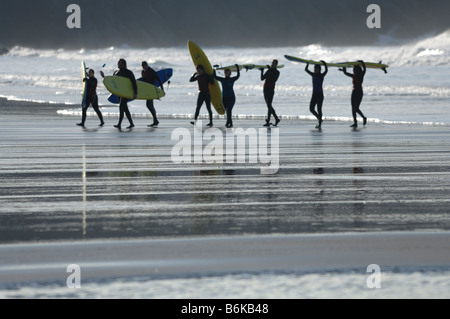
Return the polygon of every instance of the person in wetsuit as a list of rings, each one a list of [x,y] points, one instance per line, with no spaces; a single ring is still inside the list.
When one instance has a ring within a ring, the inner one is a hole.
[[[236,98],[233,87],[235,82],[240,78],[240,72],[239,67],[236,63],[237,76],[231,78],[231,69],[224,69],[225,77],[220,77],[216,75],[214,70],[214,75],[217,80],[222,83],[222,99],[226,112],[227,116],[226,127],[229,128],[233,127],[232,114],[232,110],[236,102]]]
[[[354,128],[358,128],[357,115],[358,113],[363,119],[363,125],[367,125],[367,119],[364,115],[360,109],[360,107],[363,97],[363,90],[362,86],[366,72],[366,66],[364,62],[360,60],[359,62],[362,64],[362,67],[358,65],[354,66],[354,73],[352,74],[347,72],[346,68],[340,69],[340,71],[343,71],[345,75],[350,76],[353,80],[353,90],[351,98],[352,112],[354,123],[351,127]]]
[[[213,125],[213,116],[211,108],[211,96],[209,90],[209,84],[214,84],[214,77],[207,74],[204,69],[203,65],[197,65],[197,72],[191,77],[190,82],[194,82],[197,81],[198,83],[199,95],[198,93],[197,105],[195,113],[195,121],[190,123],[194,126],[198,118],[200,111],[201,107],[205,102],[208,112],[210,121],[207,126],[212,127]]]
[[[271,115],[273,115],[276,121],[274,125],[275,126],[279,125],[280,120],[275,111],[272,104],[275,93],[275,89],[276,83],[280,75],[280,73],[277,68],[278,64],[278,60],[273,60],[272,64],[266,73],[264,73],[264,69],[261,68],[261,81],[265,81],[264,86],[264,95],[265,101],[267,105],[268,111],[268,118],[267,116],[265,127],[270,127],[271,123],[270,122]]]
[[[150,84],[155,85],[157,80],[160,84],[160,88],[164,91],[163,84],[157,73],[153,68],[149,67],[147,62],[143,60],[142,65],[142,77],[144,81]],[[146,105],[150,112],[153,118],[153,124],[149,125],[149,127],[153,127],[158,126],[159,122],[157,118],[156,110],[155,109],[153,100],[146,100]]]
[[[323,121],[322,105],[324,100],[323,87],[323,83],[324,79],[328,72],[328,67],[325,61],[321,61],[324,65],[325,69],[325,73],[321,73],[321,65],[315,65],[314,69],[314,73],[309,70],[309,63],[306,65],[305,70],[312,77],[313,89],[312,97],[310,103],[310,111],[318,120],[318,125],[315,127],[320,129]],[[317,104],[317,112],[314,110]]]
[[[99,108],[97,92],[96,91],[98,82],[94,75],[96,74],[91,68],[88,72],[88,77],[83,80],[87,82],[86,101],[85,107],[82,110],[82,122],[76,125],[84,127],[87,115],[87,110],[91,104],[100,121],[100,128],[105,124],[103,118],[102,114]]]
[[[127,68],[127,62],[123,59],[118,60],[118,66],[119,70],[114,73],[115,76],[119,76],[126,77],[130,79],[134,90],[134,95],[133,99],[136,99],[137,95],[137,86],[135,77],[132,71]],[[134,124],[128,106],[128,99],[120,97],[120,104],[119,108],[120,112],[119,120],[118,124],[113,126],[121,130],[121,125],[125,114],[130,125],[128,129],[134,128]],[[104,77],[102,70],[101,72],[102,77]]]

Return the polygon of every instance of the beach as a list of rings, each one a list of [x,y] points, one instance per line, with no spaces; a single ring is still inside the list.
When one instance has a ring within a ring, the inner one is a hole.
[[[2,180],[0,195],[0,297],[51,297],[53,292],[77,297],[77,292],[68,292],[66,266],[79,263],[85,282],[108,286],[120,279],[129,283],[171,281],[172,286],[184,280],[199,281],[212,277],[222,283],[227,276],[246,275],[265,279],[307,275],[329,276],[333,272],[347,284],[355,273],[364,277],[362,287],[346,297],[370,296],[370,291],[364,286],[368,265],[377,264],[388,273],[409,276],[413,274],[427,279],[431,286],[424,285],[426,292],[439,291],[439,295],[416,293],[407,286],[402,293],[408,298],[425,297],[448,298],[450,203],[450,132],[448,126],[372,123],[352,131],[347,121],[325,121],[321,131],[315,130],[313,121],[284,118],[276,132],[274,127],[269,135],[279,134],[279,168],[275,174],[264,174],[264,163],[174,163],[172,153],[176,141],[170,139],[176,129],[193,130],[188,118],[162,117],[158,128],[149,128],[151,117],[135,117],[135,129],[120,131],[113,127],[117,120],[115,116],[105,117],[105,127],[99,127],[96,116],[89,116],[84,129],[76,126],[80,117],[57,114],[60,109],[72,109],[76,106],[28,103],[2,99],[0,103],[2,124],[0,128],[2,154],[0,160]],[[235,119],[235,127],[262,129],[263,119]],[[303,287],[317,293],[303,297],[333,297],[328,288],[312,285]],[[217,118],[214,126],[226,136],[225,119]],[[392,290],[380,288],[375,297],[394,297]],[[289,291],[283,290],[272,298],[295,298]],[[107,297],[106,288],[83,297]],[[229,286],[224,298],[239,297]],[[175,298],[185,296],[176,290],[164,297]],[[439,290],[428,276],[439,275]],[[158,297],[143,293],[138,297]],[[125,298],[129,296],[124,293],[114,297]],[[249,296],[262,297],[247,291]],[[286,284],[293,278],[284,278]]]

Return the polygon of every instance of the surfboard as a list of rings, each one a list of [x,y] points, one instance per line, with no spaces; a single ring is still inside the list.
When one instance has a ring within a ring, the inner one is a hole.
[[[81,100],[82,109],[86,108],[86,103],[87,87],[87,83],[86,78],[87,80],[86,70],[86,66],[84,61],[82,61],[81,64],[81,69],[82,87],[82,102]]]
[[[364,61],[366,68],[379,69],[383,70],[386,74],[387,73],[387,69],[389,66],[380,62],[379,63],[371,62],[366,62]],[[347,67],[358,66],[356,65],[362,66],[362,63],[358,61],[353,61],[355,62],[343,62],[338,64],[341,64],[349,66]]]
[[[268,67],[268,65],[262,65],[248,64],[244,64],[242,65],[238,65],[239,69],[239,70],[246,69],[254,69],[258,70],[262,68],[265,69],[269,68]],[[236,65],[232,65],[228,66],[222,67],[217,67],[214,69],[221,71],[226,70],[224,69],[229,69],[233,72],[237,72],[237,70]],[[285,65],[281,64],[276,67],[279,69],[284,68],[284,66]]]
[[[288,60],[293,62],[297,62],[301,63],[317,65],[323,65],[323,63],[321,61],[309,60],[296,57],[288,55],[283,56]],[[330,67],[349,67],[352,65],[348,65],[344,63],[327,63],[327,66]]]
[[[164,69],[156,72],[163,83],[163,84],[167,82],[172,77],[173,73],[173,69],[169,68],[168,69]],[[108,97],[108,101],[113,104],[119,104],[119,97],[116,95],[112,94]],[[161,86],[158,80],[155,84],[156,87],[160,87]],[[143,81],[143,79],[141,78],[137,80],[139,81]],[[134,101],[131,99],[127,101],[129,102]]]
[[[210,62],[208,58],[201,48],[192,41],[188,41],[188,48],[193,62],[195,66],[202,65],[205,71],[209,75],[213,75],[213,69]],[[222,100],[222,93],[218,81],[214,78],[214,84],[209,84],[209,89],[211,97],[211,102],[218,114],[222,115],[225,114],[225,109]]]
[[[109,92],[115,95],[123,98],[132,99],[134,98],[134,92],[132,83],[130,79],[125,77],[117,76],[107,76],[102,80],[105,86]],[[159,88],[155,86],[145,82],[140,81],[136,81],[138,90],[136,99],[141,100],[152,100],[161,98],[165,96],[165,93]]]

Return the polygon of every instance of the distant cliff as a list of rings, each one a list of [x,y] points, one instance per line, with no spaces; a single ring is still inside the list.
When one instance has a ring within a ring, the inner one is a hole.
[[[381,39],[410,39],[444,31],[450,28],[449,16],[450,2],[439,0],[339,0],[195,0],[44,0],[34,1],[16,0],[3,4],[0,13],[0,48],[10,47],[16,45],[40,48],[97,48],[126,45],[138,47],[184,46],[189,38],[203,45],[244,47],[253,46],[294,46],[315,43],[334,45],[377,44]],[[372,3],[380,4],[382,11],[382,29],[368,29],[366,25],[367,6]],[[81,7],[82,29],[68,29],[66,25],[68,15],[66,7],[73,2]]]

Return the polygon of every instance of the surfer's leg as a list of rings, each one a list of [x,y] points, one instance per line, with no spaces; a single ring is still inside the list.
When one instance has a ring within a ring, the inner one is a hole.
[[[275,110],[272,105],[275,93],[272,89],[269,95],[269,103],[270,101],[269,111],[273,116],[274,117],[276,122],[275,122],[274,126],[277,126],[279,124],[280,120]]]
[[[354,90],[352,93],[351,101],[352,109],[352,115],[354,122],[353,127],[356,127],[357,125],[357,111],[359,107],[359,106],[358,102],[359,98],[357,91]]]
[[[323,121],[323,115],[322,108],[324,100],[324,96],[321,92],[318,98],[317,109],[317,111],[319,119],[319,127]]]
[[[150,112],[153,118],[153,124],[151,125],[158,125],[159,123],[159,121],[157,119],[156,109],[155,109],[153,100],[147,100],[146,105]]]
[[[208,125],[206,126],[213,126],[213,115],[211,107],[211,97],[209,93],[206,93],[205,96],[205,101],[207,109],[209,116],[210,121]]]
[[[116,128],[121,129],[121,124],[123,120],[125,114],[123,104],[126,103],[124,98],[119,98],[120,103],[119,108],[119,121],[117,125],[115,125]]]
[[[198,119],[201,107],[204,101],[202,93],[200,92],[198,96],[196,109],[194,118],[195,120],[196,122],[197,120]]]
[[[313,93],[310,103],[310,111],[320,122],[320,119],[319,114],[315,111],[315,107],[318,102],[317,94],[315,93]]]
[[[264,91],[264,95],[268,110],[268,114],[266,122],[266,124],[270,124],[270,119],[272,115],[273,115],[276,121],[279,122],[279,120],[273,107],[272,104],[274,96],[274,90],[266,89]]]
[[[93,99],[92,104],[92,105],[101,123],[100,122],[100,126],[103,126],[104,124],[104,122],[102,114],[99,108],[98,101],[98,96],[97,96]]]
[[[357,104],[357,108],[356,112],[363,118],[363,125],[366,125],[367,121],[367,119],[363,113],[360,109],[360,106],[362,102],[363,96],[363,91],[361,91],[357,94],[359,94]]]
[[[79,126],[85,127],[85,123],[87,115],[87,110],[89,106],[89,104],[86,104],[85,108],[82,109],[82,119],[81,123],[76,124]]]
[[[130,124],[131,125],[127,128],[133,128],[134,126],[134,125],[131,114],[128,107],[127,102],[125,104],[125,109],[124,111],[127,118]]]
[[[228,106],[227,113],[227,117],[229,122],[229,126],[232,127],[233,127],[232,112],[233,109],[236,101],[236,98],[234,97],[232,97],[230,101],[230,105]]]

